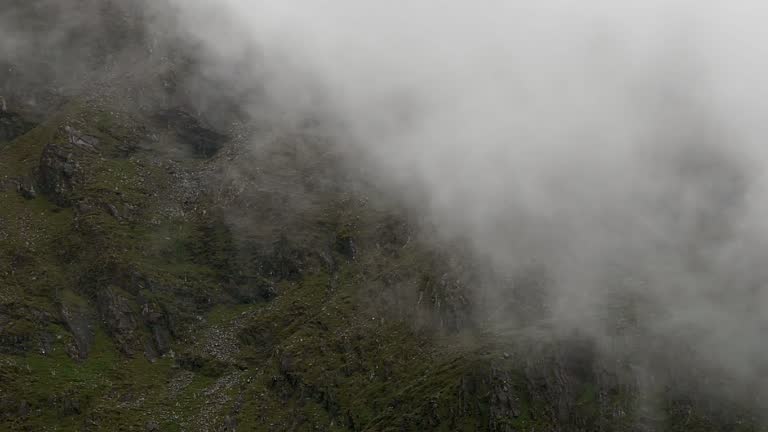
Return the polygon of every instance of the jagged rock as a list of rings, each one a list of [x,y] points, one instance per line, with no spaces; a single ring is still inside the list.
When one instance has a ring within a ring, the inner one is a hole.
[[[34,182],[34,179],[26,177],[21,178],[11,179],[8,182],[15,183],[16,192],[26,199],[32,199],[36,198],[37,194]]]
[[[141,305],[141,316],[145,325],[149,330],[151,334],[151,345],[150,350],[158,355],[162,356],[170,351],[173,340],[173,335],[170,329],[168,316],[161,306],[155,302],[148,301],[140,293],[137,299]],[[139,273],[131,272],[131,284],[134,288],[135,293],[139,293],[141,289],[146,289],[152,286],[150,281]]]
[[[74,206],[75,211],[78,216],[83,216],[92,214],[97,212],[97,206],[87,199],[83,199],[76,202]]]
[[[489,374],[489,379],[491,384],[490,401],[490,414],[492,425],[496,425],[490,430],[501,432],[510,432],[514,431],[509,422],[520,415],[518,396],[513,393],[512,385],[513,379],[508,371],[500,368],[492,367]]]
[[[262,286],[261,285],[260,293],[261,297],[266,300],[270,300],[275,298],[278,294],[278,290],[276,286],[275,285],[270,283],[271,284],[266,284]]]
[[[467,296],[468,290],[465,281],[453,273],[446,272],[436,279],[430,275],[423,276],[420,297],[420,304],[434,317],[438,329],[445,332],[452,333],[471,327],[473,323],[472,304]]]
[[[124,353],[131,354],[136,343],[136,338],[137,322],[130,302],[113,287],[110,287],[101,291],[96,298],[103,318],[109,330]]]
[[[81,404],[79,400],[73,396],[66,395],[68,396],[64,396],[61,402],[61,412],[63,416],[70,416],[77,415],[81,413]]]
[[[160,431],[160,427],[158,423],[154,420],[150,420],[145,423],[145,431],[148,432],[158,432]]]
[[[259,273],[269,278],[282,279],[295,279],[299,277],[302,271],[303,264],[306,259],[304,252],[298,248],[292,245],[285,234],[281,234],[278,240],[274,242],[273,246],[272,253],[262,258],[259,264],[260,269]]]
[[[346,233],[342,233],[337,235],[335,243],[335,250],[342,255],[348,259],[354,260],[357,254],[357,247],[354,239],[351,234]]]
[[[128,280],[126,286],[126,290],[133,295],[139,295],[141,290],[153,290],[153,285],[149,278],[148,278],[140,272],[135,270],[131,270],[128,276]],[[146,301],[143,302],[146,304]]]
[[[19,115],[15,113],[0,110],[0,143],[5,142],[9,142],[31,130],[35,126],[34,123],[27,121]]]
[[[73,336],[75,345],[71,351],[69,356],[82,360],[87,358],[95,338],[95,331],[92,313],[85,302],[71,294],[64,297],[61,306],[60,313],[69,330]]]
[[[19,408],[18,413],[19,417],[23,418],[27,417],[30,413],[31,409],[29,404],[26,400],[22,400],[19,405]]]
[[[156,348],[161,355],[166,353],[170,351],[171,346],[172,338],[170,331],[164,326],[160,325],[151,326],[153,339]]]
[[[68,142],[73,145],[81,148],[88,151],[93,152],[97,152],[97,147],[100,143],[100,140],[97,138],[92,136],[86,135],[75,129],[70,126],[66,126],[64,129],[68,136]]]
[[[38,174],[38,184],[42,192],[49,196],[52,201],[61,206],[66,206],[70,204],[70,199],[69,195],[74,189],[75,183],[74,178],[78,169],[78,165],[71,151],[61,145],[52,143],[45,147],[40,160]]]
[[[142,307],[142,316],[145,323],[151,332],[153,347],[157,354],[162,355],[170,351],[173,338],[167,324],[167,316],[156,303],[145,303]]]
[[[106,204],[105,206],[110,215],[116,219],[121,219],[121,216],[119,212],[116,207],[112,204]]]

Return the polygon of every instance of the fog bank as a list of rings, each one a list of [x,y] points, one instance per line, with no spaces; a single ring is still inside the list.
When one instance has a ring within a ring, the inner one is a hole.
[[[615,319],[606,319],[607,305],[623,301],[646,337],[665,339],[701,362],[746,382],[760,377],[768,356],[762,337],[768,315],[767,271],[768,211],[766,128],[767,7],[758,2],[647,1],[490,1],[479,4],[458,1],[382,2],[245,1],[171,0],[176,9],[175,26],[185,38],[199,43],[205,71],[243,88],[263,87],[253,115],[271,115],[288,127],[313,118],[346,149],[352,165],[427,216],[444,238],[466,240],[477,258],[503,277],[535,265],[545,267],[551,281],[542,288],[546,306],[541,318],[567,329],[579,328],[602,339],[617,332]],[[509,287],[474,287],[491,305],[509,297]],[[500,328],[512,317],[492,315]]]

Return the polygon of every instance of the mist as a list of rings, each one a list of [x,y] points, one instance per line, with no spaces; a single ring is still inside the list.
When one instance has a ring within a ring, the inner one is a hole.
[[[271,137],[298,132],[341,156],[345,171],[326,183],[344,182],[347,174],[393,197],[414,216],[412,233],[447,259],[447,265],[469,292],[474,324],[497,340],[591,341],[602,356],[596,369],[630,370],[642,405],[666,384],[683,394],[732,395],[760,411],[766,409],[768,352],[762,338],[768,327],[768,156],[764,144],[767,134],[768,7],[751,0],[723,4],[702,0],[604,1],[488,1],[478,5],[455,1],[319,2],[297,0],[13,1],[0,10],[0,109],[36,120],[88,87],[99,88],[94,95],[148,115],[172,105],[239,139],[256,128],[261,132],[239,156],[226,155],[224,179],[248,178],[255,165],[281,167],[262,147]],[[256,210],[226,217],[235,233],[260,224]],[[308,206],[309,188],[283,208],[283,214]],[[162,155],[187,153],[172,147]],[[146,147],[164,145],[148,139]]]
[[[641,5],[626,1],[490,1],[476,5],[458,1],[376,2],[244,1],[172,0],[181,37],[199,44],[205,72],[248,90],[257,82],[265,89],[251,106],[254,117],[269,114],[287,129],[311,119],[342,148],[350,166],[430,220],[441,240],[460,240],[469,244],[473,258],[497,276],[471,290],[484,304],[477,313],[502,335],[516,318],[496,310],[517,289],[498,282],[536,265],[545,268],[549,282],[540,287],[545,304],[539,320],[560,329],[587,332],[607,350],[615,341],[617,320],[605,318],[610,305],[625,302],[642,333],[634,342],[635,348],[657,344],[681,365],[721,371],[744,385],[760,381],[768,356],[762,338],[768,316],[767,270],[768,208],[766,137],[766,21],[768,9],[758,2],[649,1]]]

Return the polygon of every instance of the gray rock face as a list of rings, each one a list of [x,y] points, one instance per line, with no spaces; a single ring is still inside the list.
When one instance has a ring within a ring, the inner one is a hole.
[[[0,109],[0,143],[9,142],[31,130],[35,126],[34,123],[28,121],[19,115],[11,112],[6,112]]]
[[[62,206],[66,206],[70,204],[70,199],[69,195],[75,188],[75,176],[78,169],[78,165],[74,157],[73,153],[63,146],[56,144],[50,144],[45,147],[40,162],[38,176],[38,184],[41,191],[47,195],[55,203]]]
[[[119,293],[116,289],[110,287],[101,291],[98,295],[97,300],[104,322],[120,348],[125,354],[132,354],[136,344],[137,332],[137,321],[129,300]]]
[[[67,301],[63,301],[61,307],[61,315],[68,328],[72,334],[74,339],[74,345],[69,351],[71,357],[82,360],[87,359],[95,338],[93,314],[85,305],[74,302]]]
[[[170,351],[173,338],[167,324],[168,319],[166,315],[159,305],[152,303],[145,303],[142,307],[142,315],[145,325],[149,328],[151,335],[152,348],[157,354],[162,355]]]
[[[69,143],[73,145],[81,148],[88,151],[95,152],[97,151],[97,147],[100,143],[99,139],[95,137],[84,134],[77,130],[69,126],[64,128],[66,133],[68,134],[68,139]]]
[[[33,199],[37,197],[35,179],[30,177],[23,177],[19,178],[10,178],[0,182],[0,191],[4,190],[15,189],[17,193],[26,199]]]
[[[19,405],[19,409],[18,413],[19,417],[26,418],[29,414],[31,409],[28,402],[26,400],[22,400],[20,404]]]

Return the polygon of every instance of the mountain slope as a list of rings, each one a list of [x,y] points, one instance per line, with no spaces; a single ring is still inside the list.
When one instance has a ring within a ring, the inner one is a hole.
[[[0,115],[0,430],[41,431],[564,431],[746,431],[759,430],[757,416],[726,397],[713,400],[681,378],[670,385],[638,380],[631,356],[607,363],[589,337],[561,333],[542,324],[502,334],[487,325],[468,286],[478,281],[456,246],[440,247],[428,230],[396,202],[349,169],[329,138],[311,126],[288,129],[267,119],[247,117],[229,91],[200,103],[196,66],[185,51],[153,54],[133,18],[107,7],[99,12],[113,26],[82,20],[96,37],[72,40],[74,61],[91,73],[78,81],[79,68],[66,74],[66,85],[21,61],[0,83],[7,107]],[[535,276],[514,281],[519,293],[532,293],[541,282]],[[535,302],[523,295],[508,302],[522,316]],[[94,11],[92,2],[81,1],[82,11]]]

